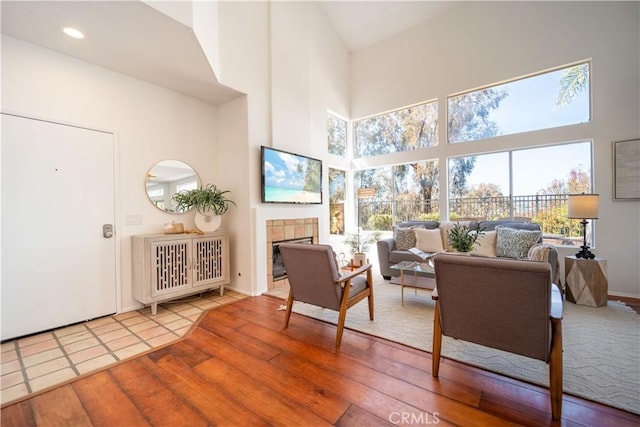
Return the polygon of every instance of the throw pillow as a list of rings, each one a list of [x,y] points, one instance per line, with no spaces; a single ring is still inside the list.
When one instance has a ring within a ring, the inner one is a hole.
[[[415,233],[413,228],[403,228],[399,227],[394,229],[394,234],[395,244],[396,250],[407,250],[411,248],[416,247],[416,238]]]
[[[422,251],[430,253],[439,252],[444,250],[440,229],[415,229],[416,243],[415,247],[416,247]]]
[[[492,257],[496,257],[497,255],[496,245],[497,237],[497,231],[493,231],[485,232],[478,237],[471,252],[471,255],[479,256]]]
[[[521,230],[505,227],[499,227],[495,230],[497,231],[496,250],[498,257],[504,257],[516,259],[527,259],[529,249],[539,241],[542,236],[542,231],[526,230]]]

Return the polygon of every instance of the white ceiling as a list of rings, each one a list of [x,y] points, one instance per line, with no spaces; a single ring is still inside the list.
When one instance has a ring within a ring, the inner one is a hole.
[[[1,5],[1,21],[3,34],[63,53],[115,71],[219,105],[239,96],[238,92],[219,84],[191,28],[172,19],[140,1],[3,1]],[[83,40],[72,39],[60,32],[63,26],[72,26],[86,34]]]
[[[413,27],[435,18],[457,3],[455,0],[441,1],[422,0],[404,1],[375,1],[323,0],[319,4],[331,22],[334,28],[349,50],[353,52],[370,46]]]
[[[217,105],[241,95],[218,82],[191,29],[187,26],[172,19],[140,1],[1,1],[2,33],[21,40],[66,54],[127,75],[198,98]],[[456,2],[450,1],[354,1],[322,0],[320,6],[349,50],[355,51],[371,45],[435,17]],[[59,30],[64,26],[74,26],[85,33],[85,40],[72,40]]]

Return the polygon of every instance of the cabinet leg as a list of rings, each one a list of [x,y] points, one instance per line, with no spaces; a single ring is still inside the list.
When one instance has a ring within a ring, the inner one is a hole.
[[[222,284],[219,289],[219,295],[222,296],[223,296],[224,292],[224,287]]]
[[[155,302],[151,304],[151,312],[154,317],[157,313],[157,303]]]

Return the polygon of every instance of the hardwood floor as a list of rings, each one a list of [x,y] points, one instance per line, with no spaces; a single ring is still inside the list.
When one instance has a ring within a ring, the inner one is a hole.
[[[431,354],[346,329],[341,348],[334,349],[336,326],[294,314],[288,329],[282,329],[284,311],[277,311],[283,300],[265,296],[244,299],[207,312],[191,333],[178,342],[3,407],[0,414],[2,426],[133,426],[144,425],[177,426],[221,425],[242,426],[278,425],[313,426],[388,426],[393,424],[483,425],[497,426],[518,424],[530,426],[552,425],[617,426],[636,426],[640,424],[639,416],[564,394],[562,423],[551,421],[548,389],[542,388],[445,359],[441,363],[439,380],[431,376]]]

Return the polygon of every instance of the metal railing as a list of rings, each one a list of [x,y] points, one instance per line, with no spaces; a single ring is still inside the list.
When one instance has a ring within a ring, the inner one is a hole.
[[[544,233],[550,236],[555,236],[560,240],[569,240],[564,236],[581,236],[581,227],[578,220],[568,220],[567,215],[568,194],[537,194],[511,197],[506,196],[473,198],[454,198],[449,200],[449,216],[451,220],[462,219],[487,220],[510,219],[535,222],[539,224]],[[426,202],[418,201],[395,201],[391,200],[371,201],[360,199],[357,207],[358,223],[362,229],[371,229],[390,230],[394,224],[404,221],[417,220],[439,220],[440,201],[436,198]],[[339,207],[330,205],[331,212]]]

